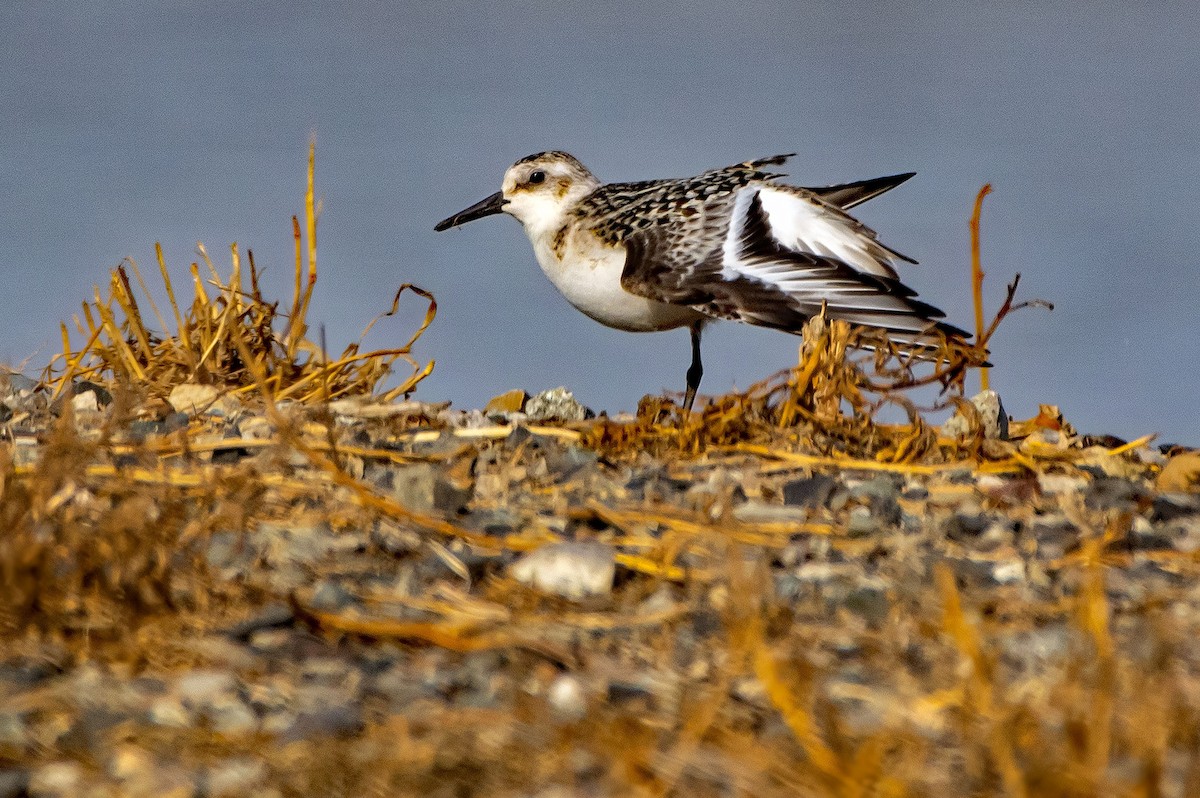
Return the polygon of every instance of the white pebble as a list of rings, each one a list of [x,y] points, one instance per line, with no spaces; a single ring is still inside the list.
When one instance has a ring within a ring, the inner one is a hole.
[[[522,557],[509,567],[509,574],[518,581],[544,592],[556,594],[574,600],[611,593],[615,572],[615,550],[611,547],[597,541],[547,544]]]

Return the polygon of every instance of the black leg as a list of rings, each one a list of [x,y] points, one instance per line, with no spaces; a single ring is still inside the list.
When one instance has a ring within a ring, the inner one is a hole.
[[[690,326],[692,351],[692,362],[686,373],[687,385],[683,409],[685,413],[690,412],[703,375],[703,369],[701,358],[700,346],[702,326],[702,322],[698,321]]]

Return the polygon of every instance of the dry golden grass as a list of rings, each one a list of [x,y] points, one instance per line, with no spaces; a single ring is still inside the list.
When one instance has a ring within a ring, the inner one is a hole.
[[[175,331],[156,305],[136,264],[130,259],[113,271],[106,296],[94,287],[92,302],[83,302],[82,317],[74,317],[74,325],[84,343],[73,345],[67,323],[61,326],[63,352],[51,360],[43,379],[57,398],[81,378],[138,393],[143,401],[165,400],[175,386],[186,383],[210,384],[235,395],[264,395],[275,401],[287,399],[310,403],[352,396],[370,396],[384,402],[413,393],[418,383],[433,371],[433,361],[421,366],[411,357],[411,349],[436,316],[436,303],[431,294],[411,284],[401,284],[385,317],[395,314],[406,290],[427,299],[428,307],[423,323],[402,347],[362,352],[360,342],[349,345],[337,359],[329,360],[320,343],[311,340],[307,315],[317,279],[316,250],[317,203],[314,198],[315,145],[310,146],[304,237],[298,217],[292,217],[295,251],[294,294],[286,315],[262,295],[253,256],[249,254],[249,286],[244,285],[242,260],[237,244],[231,246],[231,275],[223,280],[201,246],[204,277],[199,263],[190,264],[194,299],[182,313],[160,247],[156,248],[159,271],[171,310]],[[377,396],[377,390],[399,359],[411,365],[413,373],[398,385]],[[128,275],[131,270],[162,332],[150,330]],[[257,360],[257,375],[242,359],[247,351]],[[363,339],[378,320],[379,316],[364,328]]]

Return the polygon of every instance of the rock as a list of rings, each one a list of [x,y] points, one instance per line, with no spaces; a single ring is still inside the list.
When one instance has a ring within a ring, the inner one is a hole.
[[[584,689],[578,678],[571,674],[561,674],[551,683],[547,691],[547,698],[552,707],[563,717],[573,720],[582,719],[587,713],[587,701]]]
[[[606,692],[606,703],[613,704],[619,704],[639,700],[651,700],[653,696],[653,689],[643,681],[636,681],[614,680],[608,684]]]
[[[1108,477],[1094,479],[1085,496],[1085,506],[1094,510],[1133,510],[1138,502],[1146,496],[1145,490],[1141,487],[1128,480]]]
[[[1186,451],[1173,455],[1159,474],[1155,483],[1158,490],[1164,492],[1200,492],[1200,451]]]
[[[72,408],[75,413],[98,412],[99,406],[96,394],[91,391],[75,394],[72,399]]]
[[[858,483],[849,488],[850,496],[856,498],[864,498],[883,500],[895,500],[900,494],[901,483],[889,476],[879,476]]]
[[[153,435],[166,435],[188,426],[188,416],[184,413],[171,412],[162,420],[145,419],[132,421],[128,428],[129,435],[135,440],[142,440]]]
[[[615,550],[610,546],[595,541],[584,542],[571,541],[544,545],[517,560],[508,569],[509,575],[518,581],[544,592],[556,594],[574,600],[611,593],[615,572]]]
[[[393,498],[407,508],[422,512],[437,510],[448,513],[459,512],[469,501],[473,494],[473,485],[461,486],[452,483],[442,469],[431,463],[414,463],[396,466],[391,469]]]
[[[257,794],[270,775],[265,763],[260,760],[247,757],[238,757],[220,762],[209,768],[202,781],[204,795],[214,798],[230,798]]]
[[[29,742],[27,725],[19,712],[5,710],[0,712],[0,751],[7,749],[23,749]]]
[[[29,795],[30,774],[27,770],[12,769],[0,769],[0,798],[22,798]]]
[[[250,617],[225,630],[225,634],[231,638],[245,642],[251,638],[255,633],[265,630],[273,630],[290,626],[295,620],[294,614],[290,606],[281,602],[277,602],[267,605]]]
[[[205,559],[209,567],[221,571],[223,578],[229,579],[245,575],[251,568],[259,555],[259,548],[245,534],[229,531],[219,531],[211,534],[204,549]]]
[[[151,704],[148,713],[149,721],[158,726],[169,728],[189,728],[193,722],[193,716],[177,698],[167,697],[156,698]]]
[[[877,533],[882,529],[879,521],[867,507],[857,506],[850,511],[847,527],[847,534],[853,538],[866,537]]]
[[[410,529],[404,528],[386,519],[379,519],[370,533],[370,541],[382,551],[394,557],[406,557],[419,551],[422,546],[422,539],[420,535]]]
[[[354,735],[361,731],[364,724],[361,710],[356,706],[348,704],[337,704],[329,706],[323,706],[299,713],[289,728],[281,735],[283,743],[325,737],[345,737]]]
[[[6,366],[0,366],[0,395],[29,394],[36,390],[39,384],[37,380],[29,377]]]
[[[861,617],[870,624],[877,625],[887,619],[890,605],[886,589],[883,585],[868,584],[860,586],[851,590],[842,601],[843,606],[852,613]]]
[[[183,675],[177,682],[176,689],[184,705],[199,706],[205,705],[222,695],[236,693],[238,682],[234,675],[226,671],[214,670],[194,670]]]
[[[1144,551],[1151,550],[1168,550],[1176,547],[1176,537],[1171,529],[1167,528],[1163,525],[1155,526],[1142,516],[1135,516],[1132,520],[1130,529],[1126,541],[1131,549]]]
[[[522,412],[529,395],[523,390],[515,389],[496,396],[489,400],[483,411],[489,415]]]
[[[237,427],[239,436],[246,439],[263,440],[272,438],[276,431],[274,425],[264,417],[256,415],[239,420]]]
[[[809,510],[801,506],[793,506],[769,504],[760,500],[749,500],[735,508],[732,512],[733,517],[740,522],[749,524],[760,523],[799,523],[807,521],[810,516]]]
[[[563,422],[580,421],[593,417],[594,413],[576,400],[570,391],[564,387],[560,387],[542,392],[528,399],[525,405],[525,412],[530,421],[559,421]]]
[[[1026,577],[1024,563],[1018,560],[1014,560],[1008,562],[998,563],[993,567],[991,576],[994,582],[1001,585],[1012,584],[1023,582]]]
[[[87,394],[92,394],[98,406],[106,406],[112,403],[112,396],[110,392],[102,386],[91,381],[83,380],[73,384],[73,396],[76,397]]]
[[[1026,530],[1036,542],[1038,556],[1043,559],[1052,560],[1060,558],[1069,550],[1078,545],[1080,538],[1080,531],[1064,514],[1057,514],[1044,516],[1035,520]]]
[[[1150,520],[1155,523],[1175,521],[1196,514],[1200,514],[1200,497],[1177,493],[1162,495],[1154,498]]]
[[[1009,435],[1008,426],[1008,419],[998,394],[990,389],[973,396],[970,401],[980,416],[984,438],[1007,440]],[[958,410],[942,427],[940,432],[944,437],[951,438],[961,437],[970,433],[973,425],[969,419]]]
[[[229,672],[214,670],[197,670],[188,673],[179,679],[176,687],[182,706],[207,721],[215,732],[234,735],[251,732],[257,727],[257,717],[239,696],[237,679]]]
[[[1037,479],[1039,488],[1042,493],[1049,495],[1070,495],[1084,490],[1089,483],[1086,478],[1061,474],[1038,474]]]
[[[135,796],[154,796],[158,798],[195,798],[197,787],[189,773],[177,765],[161,761],[155,761],[152,756],[136,745],[130,744],[120,747],[110,761],[109,773],[121,782],[121,794]]]
[[[794,480],[785,483],[782,490],[784,503],[788,505],[818,508],[825,506],[837,486],[837,480],[827,475],[814,475],[814,477]]]
[[[351,420],[380,419],[419,414],[427,410],[434,412],[445,409],[449,406],[449,402],[436,405],[407,400],[390,403],[384,403],[361,397],[351,397],[331,401],[327,403],[328,410],[340,418]]]
[[[173,388],[167,400],[174,410],[192,415],[197,415],[207,410],[216,400],[219,395],[219,391],[215,386],[184,383]]]
[[[977,514],[959,512],[953,515],[944,523],[943,534],[948,538],[957,542],[969,543],[983,534],[997,519],[989,515],[981,513]]]
[[[76,756],[92,756],[104,748],[111,730],[129,718],[125,713],[115,712],[105,708],[88,706],[82,709],[72,724],[70,730],[59,737],[58,742],[61,750],[69,752]]]
[[[252,733],[257,729],[258,719],[252,710],[238,696],[224,696],[206,708],[204,715],[208,720],[213,730],[221,734],[232,735],[239,735]]]
[[[27,789],[30,796],[37,798],[55,798],[76,795],[84,777],[82,766],[74,762],[52,762],[35,769],[30,776]]]
[[[355,598],[340,581],[326,578],[319,581],[309,602],[310,606],[319,611],[337,612],[356,602]]]
[[[289,565],[306,566],[317,563],[334,553],[350,551],[366,543],[365,539],[349,533],[337,534],[326,523],[304,524],[284,524],[264,521],[259,526],[255,541],[264,547],[263,555],[268,564],[278,568]]]

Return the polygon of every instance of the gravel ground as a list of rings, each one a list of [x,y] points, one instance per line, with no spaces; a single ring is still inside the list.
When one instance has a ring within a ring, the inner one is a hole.
[[[0,557],[4,587],[0,618],[0,796],[224,796],[359,795],[503,796],[734,795],[1200,795],[1200,493],[1188,482],[1163,484],[1165,466],[1196,455],[1144,445],[1117,452],[1062,433],[1044,433],[1021,467],[840,465],[792,440],[768,452],[716,447],[686,456],[597,443],[595,424],[565,391],[483,413],[413,403],[385,407],[343,402],[324,409],[282,408],[279,415],[181,397],[182,411],[116,424],[119,400],[83,385],[58,423],[28,385],[9,388]]]

